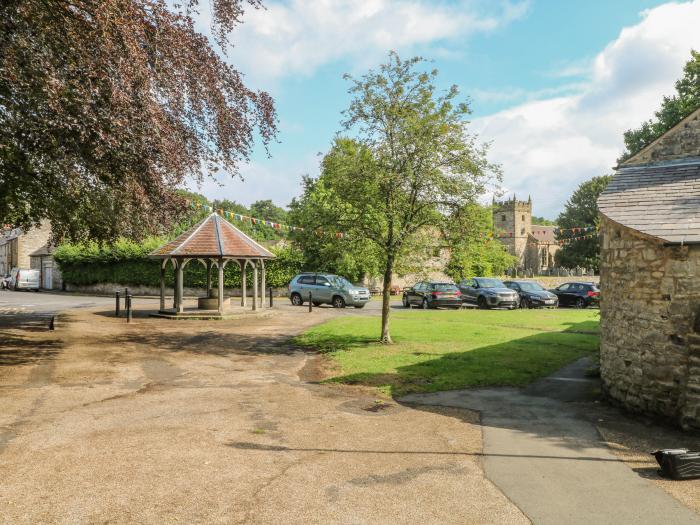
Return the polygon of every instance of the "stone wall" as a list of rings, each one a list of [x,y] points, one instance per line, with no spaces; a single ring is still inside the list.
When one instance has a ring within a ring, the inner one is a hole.
[[[676,160],[700,155],[700,110],[697,110],[671,130],[622,164],[625,165],[644,164],[663,161]]]
[[[700,428],[700,340],[696,333],[700,327],[700,246],[665,246],[659,241],[647,238],[630,229],[615,224],[603,217],[601,225],[601,375],[607,395],[631,410],[655,414],[671,418],[686,428]]]

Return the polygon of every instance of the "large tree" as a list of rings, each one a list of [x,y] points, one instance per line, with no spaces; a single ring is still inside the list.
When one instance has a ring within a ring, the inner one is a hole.
[[[599,223],[599,213],[597,202],[600,195],[605,189],[612,179],[612,175],[594,177],[580,184],[565,205],[563,212],[558,216],[557,223],[560,229],[556,237],[564,243],[555,256],[555,260],[558,265],[568,268],[582,267],[595,270],[599,270],[600,245],[597,230],[589,231],[571,231],[577,229],[597,227]]]
[[[353,99],[345,113],[344,131],[355,138],[339,138],[323,160],[322,175],[315,184],[319,227],[340,231],[350,236],[368,240],[375,245],[381,258],[383,285],[381,341],[391,343],[389,324],[390,294],[393,273],[405,247],[424,231],[441,231],[447,217],[474,202],[493,178],[500,176],[499,169],[487,161],[485,148],[467,130],[469,108],[465,102],[457,102],[458,91],[455,85],[441,93],[435,85],[437,71],[424,71],[425,61],[420,58],[402,60],[392,51],[387,63],[357,79],[346,76],[352,83],[350,90]]]
[[[196,32],[192,16],[199,0],[183,0],[175,4],[160,0],[4,0],[0,5],[0,222],[26,227],[49,218],[57,238],[112,240],[121,235],[136,238],[169,226],[184,210],[183,199],[172,191],[188,178],[201,179],[202,173],[223,169],[235,175],[240,162],[248,159],[257,134],[266,146],[276,133],[276,114],[270,95],[247,88],[240,73],[221,58],[205,36]],[[213,31],[222,50],[227,46],[227,35],[240,20],[245,6],[259,7],[259,0],[212,0]]]
[[[642,123],[640,127],[623,133],[626,150],[619,161],[623,161],[631,157],[662,135],[691,113],[700,107],[700,53],[693,50],[691,54],[691,58],[685,65],[683,71],[683,77],[676,82],[676,94],[671,96],[664,96],[660,109],[655,114],[655,118]]]

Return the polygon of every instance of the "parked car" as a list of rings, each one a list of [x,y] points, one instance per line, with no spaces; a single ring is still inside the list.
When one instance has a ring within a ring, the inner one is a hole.
[[[462,304],[461,293],[458,287],[452,283],[442,282],[418,282],[414,286],[404,290],[402,300],[404,308],[413,305],[421,306],[424,309],[442,307],[457,308],[461,308]]]
[[[559,303],[558,297],[553,293],[545,289],[539,284],[533,281],[520,281],[504,281],[505,286],[517,292],[519,296],[519,303],[521,308],[526,308],[549,307],[556,308]]]
[[[20,268],[13,268],[10,273],[8,288],[14,290],[31,290],[38,291],[40,287],[40,274],[39,270],[26,269]]]
[[[460,282],[459,287],[464,302],[475,304],[482,308],[505,307],[511,309],[519,308],[519,298],[517,293],[509,288],[500,280],[493,278],[476,277],[471,279]]]
[[[573,282],[569,283],[565,283],[550,291],[558,296],[560,306],[573,306],[579,308],[585,308],[590,306],[599,304],[600,295],[600,291],[596,284],[591,282]]]
[[[302,306],[307,301],[311,292],[311,300],[314,305],[329,304],[337,308],[343,308],[347,305],[362,309],[370,299],[370,293],[367,288],[356,286],[343,277],[331,274],[311,273],[303,273],[294,277],[288,287],[288,297],[295,306]]]

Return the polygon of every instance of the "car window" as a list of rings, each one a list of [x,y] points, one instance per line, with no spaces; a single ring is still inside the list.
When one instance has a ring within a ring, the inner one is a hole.
[[[304,275],[306,276],[302,276],[297,280],[298,284],[314,284],[315,280],[314,276],[308,275]]]
[[[591,285],[587,288],[591,291],[598,292],[599,290],[599,288],[595,285]]]
[[[568,284],[563,284],[557,288],[557,290],[562,291],[568,291],[570,287],[570,285]]]
[[[431,285],[431,289],[435,291],[448,292],[454,292],[458,290],[458,289],[455,285],[447,283],[434,283]]]
[[[317,276],[316,279],[316,283],[314,283],[318,286],[321,286],[330,285],[330,283],[327,278],[326,278],[322,276]]]
[[[581,284],[577,284],[575,287],[575,289],[577,292],[581,292],[586,291],[586,286]]]
[[[505,286],[511,289],[518,291],[520,290],[520,286],[516,283],[512,282],[504,282]]]
[[[541,291],[543,290],[542,286],[537,283],[533,282],[523,282],[525,283],[521,283],[520,288],[521,286],[522,290],[534,292],[535,291]]]
[[[423,291],[425,286],[424,283],[420,282],[415,286],[415,290],[421,292],[419,291]]]
[[[480,288],[501,288],[505,286],[499,279],[493,279],[482,278],[474,280],[478,282]]]

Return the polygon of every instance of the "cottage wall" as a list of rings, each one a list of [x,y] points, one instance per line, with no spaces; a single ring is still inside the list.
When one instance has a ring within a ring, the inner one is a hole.
[[[645,237],[635,231],[615,224],[603,216],[602,223],[601,271],[601,374],[605,390],[609,396],[631,410],[653,413],[673,418],[686,428],[700,428],[700,336],[696,334],[700,329],[700,246],[664,246],[662,242]]]

